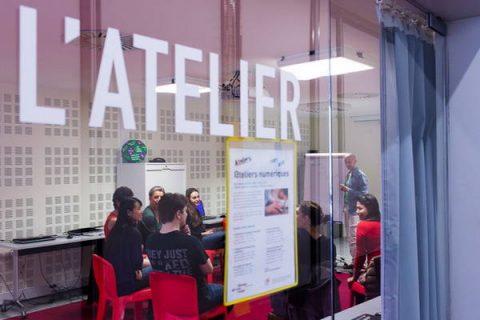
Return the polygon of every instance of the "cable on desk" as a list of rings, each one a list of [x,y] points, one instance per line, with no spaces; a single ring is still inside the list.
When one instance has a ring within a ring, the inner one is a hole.
[[[81,277],[81,267],[80,267],[78,275],[75,280],[71,285],[68,285],[65,263],[64,264],[65,258],[64,260],[65,249],[62,249],[62,266],[64,275],[65,289],[68,290],[74,289],[74,286],[80,281]],[[72,269],[73,271],[73,268]]]
[[[22,298],[23,296],[24,300],[26,297],[24,293],[25,288],[26,286],[25,271],[26,262],[24,261],[26,260],[25,258],[21,260],[23,260],[23,264],[21,268],[19,270],[20,275],[21,273],[21,277],[23,281],[24,287],[22,288],[20,293],[17,298],[18,300]]]
[[[38,255],[40,267],[40,272],[42,277],[47,284],[55,293],[59,293],[67,291],[74,289],[74,286],[78,283],[81,278],[81,269],[80,271],[74,282],[70,285],[68,284],[65,264],[63,262],[65,258],[64,254],[66,249],[61,249],[62,259],[62,267],[64,279],[64,284],[66,285],[62,288],[58,287],[58,285],[49,281],[46,276],[43,269],[43,262],[42,255],[40,254]]]
[[[40,272],[42,277],[49,287],[50,288],[56,292],[57,292],[57,285],[50,282],[45,275],[43,269],[43,264],[42,259],[40,254],[38,255],[37,255],[39,259],[39,264]]]
[[[14,301],[21,300],[19,299],[23,296],[25,299],[24,290],[26,288],[22,288],[20,294],[16,297],[12,291],[6,280],[3,276],[4,275],[0,274],[0,278],[4,284],[9,293],[13,300]],[[22,267],[19,271],[19,273],[21,273],[24,285],[24,287],[26,282],[25,279],[24,275],[25,261]]]
[[[0,274],[0,278],[4,284],[11,296],[15,301],[15,297],[9,286],[7,282],[3,276],[4,275]]]
[[[67,276],[65,264],[65,250],[61,249],[61,258],[62,264],[61,262],[62,267],[64,282],[65,289],[69,288],[68,287],[67,280]]]

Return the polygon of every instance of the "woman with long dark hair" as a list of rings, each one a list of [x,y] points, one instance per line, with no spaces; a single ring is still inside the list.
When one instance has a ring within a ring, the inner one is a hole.
[[[210,250],[214,250],[224,248],[225,244],[225,231],[216,231],[215,233],[213,229],[206,230],[204,223],[203,225],[202,217],[205,216],[205,212],[201,198],[198,189],[194,188],[188,188],[185,195],[188,199],[187,210],[188,215],[187,218],[187,224],[190,230],[192,236],[197,237],[203,244],[205,249]]]
[[[187,214],[188,212],[187,220],[187,224],[189,227],[192,236],[194,236],[200,240],[204,237],[202,236],[213,233],[210,231],[207,232],[202,220],[201,214],[197,208],[197,206],[203,206],[198,189],[194,188],[187,188],[185,195],[188,200],[187,207]]]
[[[133,197],[133,191],[129,188],[125,186],[122,186],[117,188],[114,192],[112,199],[114,210],[110,212],[104,224],[104,233],[105,239],[107,239],[117,220],[118,215],[118,211],[120,203],[124,198]]]
[[[118,296],[121,296],[130,294],[148,286],[148,277],[142,269],[143,262],[142,249],[142,236],[137,227],[138,222],[142,219],[142,202],[135,197],[123,198],[119,205],[117,220],[106,242],[104,257],[113,265],[116,275]]]
[[[366,259],[368,265],[373,257],[380,256],[381,250],[381,236],[380,213],[378,201],[374,195],[370,194],[363,194],[357,198],[357,207],[356,211],[359,217],[360,221],[357,226],[356,237],[356,247],[355,251],[353,275],[349,280],[349,282],[357,281],[361,274]]]

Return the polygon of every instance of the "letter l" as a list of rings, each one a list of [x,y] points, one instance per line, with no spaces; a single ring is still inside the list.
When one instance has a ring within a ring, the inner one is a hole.
[[[66,113],[64,109],[61,109],[37,105],[37,13],[36,9],[24,6],[20,6],[20,28],[19,51],[20,55],[19,66],[19,91],[20,99],[19,104],[20,122],[24,122],[59,125],[65,125],[66,121]]]

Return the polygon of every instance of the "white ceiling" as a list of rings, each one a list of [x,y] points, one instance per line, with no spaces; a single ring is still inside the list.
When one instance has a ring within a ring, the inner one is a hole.
[[[448,21],[480,16],[480,0],[416,0],[416,2],[432,13],[443,18]]]

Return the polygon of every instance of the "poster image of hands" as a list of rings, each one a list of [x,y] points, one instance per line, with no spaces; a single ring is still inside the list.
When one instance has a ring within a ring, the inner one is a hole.
[[[226,254],[225,303],[229,305],[282,290],[297,285],[295,212],[296,178],[296,155],[294,142],[247,139],[229,139],[226,146],[227,154],[227,177],[228,221],[226,233]]]
[[[265,216],[269,216],[283,214],[288,214],[288,188],[279,188],[275,189],[271,189],[265,190]]]

